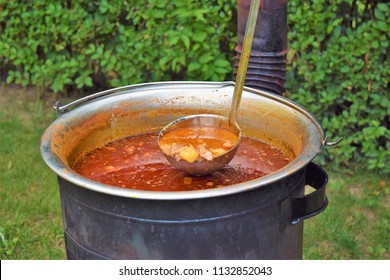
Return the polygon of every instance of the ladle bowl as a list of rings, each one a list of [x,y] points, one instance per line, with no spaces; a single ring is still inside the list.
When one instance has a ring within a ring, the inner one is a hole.
[[[229,163],[234,156],[241,140],[241,130],[236,121],[238,108],[239,106],[242,94],[252,43],[258,12],[260,5],[260,0],[253,0],[251,3],[246,28],[243,45],[243,48],[238,67],[231,108],[230,111],[229,118],[216,115],[194,115],[176,120],[171,123],[162,130],[158,138],[160,149],[161,147],[160,140],[166,132],[172,130],[184,127],[191,127],[195,126],[202,127],[223,127],[238,134],[238,140],[237,144],[225,153],[211,160],[196,160],[191,163],[185,160],[180,159],[178,160],[170,155],[164,154],[172,166],[189,174],[198,176],[205,175],[217,170],[222,169],[225,165]]]
[[[231,161],[235,155],[239,145],[242,135],[241,130],[237,124],[231,125],[228,118],[219,115],[207,114],[200,114],[198,115],[193,115],[180,118],[172,122],[161,130],[158,138],[158,142],[160,146],[160,139],[168,132],[174,129],[177,129],[185,127],[218,127],[227,129],[237,134],[238,138],[237,144],[222,155],[211,160],[197,160],[192,163],[182,159],[177,160],[175,157],[164,153],[165,156],[169,163],[177,169],[191,175],[200,176],[206,175],[221,169]]]

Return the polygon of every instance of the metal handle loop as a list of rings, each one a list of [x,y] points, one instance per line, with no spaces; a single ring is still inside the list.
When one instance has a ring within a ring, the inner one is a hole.
[[[58,116],[60,116],[65,113],[71,108],[82,104],[95,99],[109,95],[122,92],[125,90],[131,90],[139,88],[145,89],[145,87],[159,85],[170,85],[176,87],[181,84],[187,86],[187,82],[157,82],[153,83],[146,83],[131,85],[124,86],[106,90],[93,94],[87,96],[76,100],[64,105],[59,101],[56,102],[53,107],[56,111]],[[235,83],[232,81],[227,81],[225,82],[206,82],[208,83],[200,82],[190,82],[194,84],[214,86],[218,85],[221,88],[228,86],[234,86]]]
[[[337,145],[342,141],[344,140],[344,137],[341,137],[337,140],[333,142],[329,142],[327,138],[328,137],[325,137],[323,145],[325,146],[332,147]]]
[[[65,105],[64,105],[59,101],[56,102],[54,106],[53,106],[56,111],[58,116],[60,116],[68,111],[69,108],[76,106],[95,99],[101,97],[105,96],[122,91],[135,86],[131,85],[129,86],[125,86],[111,89],[103,91],[93,94],[87,96],[71,102]]]

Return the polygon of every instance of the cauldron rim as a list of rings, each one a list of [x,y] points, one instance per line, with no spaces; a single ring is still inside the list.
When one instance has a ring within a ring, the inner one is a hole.
[[[318,132],[318,141],[311,150],[310,154],[301,155],[294,159],[287,165],[277,171],[257,179],[221,188],[201,190],[164,192],[128,189],[103,184],[89,179],[78,174],[72,169],[62,162],[60,158],[51,151],[51,134],[53,126],[58,122],[61,116],[48,127],[43,134],[41,140],[41,154],[45,162],[54,173],[66,180],[78,186],[94,191],[110,195],[135,199],[156,200],[176,200],[203,199],[234,194],[259,188],[264,187],[290,176],[298,171],[303,169],[319,154],[326,142],[322,128],[314,116],[310,113],[302,106],[284,97],[268,92],[247,87],[244,87],[244,91],[258,95],[290,107],[310,120]],[[234,87],[234,82],[201,82],[185,81],[183,82],[159,82],[131,85],[113,89],[98,93],[85,97],[89,101],[91,97],[104,95],[120,91],[137,90],[150,87],[183,86],[193,86],[218,88],[225,87]],[[73,106],[74,102],[67,104]]]

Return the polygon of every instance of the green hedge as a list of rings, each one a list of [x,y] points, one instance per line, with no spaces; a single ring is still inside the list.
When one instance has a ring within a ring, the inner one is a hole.
[[[56,92],[82,89],[91,92],[97,89],[107,88],[130,84],[166,80],[232,80],[234,48],[237,42],[236,31],[237,1],[215,0],[158,0],[139,1],[134,0],[66,1],[45,0],[25,1],[0,0],[0,72],[3,81],[24,85],[36,85]],[[390,11],[388,1],[364,0],[315,0],[307,1],[289,0],[289,28],[288,79],[286,85],[290,98],[308,108],[320,121],[330,141],[342,136],[346,139],[335,148],[326,148],[319,159],[333,164],[338,167],[359,163],[370,169],[390,173],[390,168],[386,161],[390,156],[389,138],[390,110],[388,79],[390,75],[389,54]]]
[[[322,123],[323,128],[331,140],[335,140],[342,136],[346,139],[336,147],[324,149],[323,159],[327,159],[336,166],[348,166],[352,163],[359,162],[368,168],[390,173],[390,118],[390,101],[389,82],[390,72],[389,49],[390,11],[388,1],[312,0],[310,1],[289,1],[289,67],[287,88],[292,93],[290,97],[309,109]]]
[[[72,1],[43,0],[25,1],[16,1],[0,0],[0,65],[8,69],[6,82],[10,83],[38,85],[56,91],[70,90],[74,86],[78,89],[93,87],[104,88],[136,83],[166,80],[224,80],[227,76],[231,79],[233,68],[230,62],[235,44],[236,26],[235,11],[231,7],[234,3],[218,0],[208,1],[190,0],[192,1],[174,0],[167,1],[157,0],[140,1],[107,0],[93,1],[86,0]]]

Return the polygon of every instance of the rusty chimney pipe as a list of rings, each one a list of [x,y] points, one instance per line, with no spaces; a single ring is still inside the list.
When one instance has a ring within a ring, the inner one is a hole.
[[[287,4],[288,0],[262,0],[260,6],[249,62],[245,81],[245,85],[257,89],[269,91],[281,95],[285,91],[284,84],[286,77],[287,47]],[[238,0],[238,46],[236,47],[235,66],[237,72],[238,62],[240,57],[248,14],[251,0]]]

